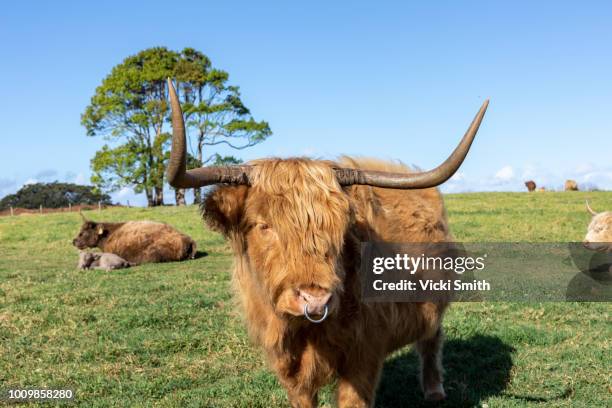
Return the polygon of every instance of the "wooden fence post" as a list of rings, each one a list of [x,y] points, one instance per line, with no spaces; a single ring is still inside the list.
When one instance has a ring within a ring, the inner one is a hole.
[[[40,214],[44,213],[43,212],[43,207],[41,203],[39,210]]]
[[[10,212],[11,216],[14,216],[14,210],[12,206],[10,206]]]
[[[69,212],[71,212],[71,203],[69,203]]]
[[[98,211],[101,212],[101,201],[99,201],[98,204]]]

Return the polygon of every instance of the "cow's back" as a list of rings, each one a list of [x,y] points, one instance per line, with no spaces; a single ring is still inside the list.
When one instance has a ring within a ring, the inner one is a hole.
[[[156,262],[178,261],[191,257],[195,251],[195,244],[192,239],[166,224],[152,221],[131,221],[126,223],[111,234],[104,244],[103,251],[113,253],[125,259],[132,264]]]
[[[446,213],[442,197],[437,188],[409,190],[389,189],[358,185],[349,188],[349,193],[353,200],[358,224],[367,235],[359,237],[364,241],[393,242],[443,242],[451,240]],[[383,161],[372,159],[342,157],[340,164],[346,167],[401,173],[410,173],[411,171],[407,166],[397,163]]]

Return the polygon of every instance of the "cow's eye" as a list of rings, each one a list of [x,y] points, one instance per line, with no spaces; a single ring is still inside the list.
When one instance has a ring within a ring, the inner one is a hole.
[[[261,223],[257,226],[259,226],[259,229],[263,230],[267,230],[271,227],[266,223]]]

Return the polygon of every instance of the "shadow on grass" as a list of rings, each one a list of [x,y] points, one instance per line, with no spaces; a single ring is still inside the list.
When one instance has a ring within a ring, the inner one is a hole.
[[[434,406],[451,407],[468,407],[479,406],[481,401],[489,397],[501,394],[504,390],[510,378],[510,372],[513,365],[511,355],[515,348],[506,344],[496,337],[483,335],[477,335],[465,340],[449,340],[445,342],[443,357],[443,364],[445,371],[445,380],[444,384],[448,399],[438,404],[425,401],[417,377],[419,366],[418,358],[414,352],[407,352],[386,362],[376,397],[376,407],[385,408],[409,406],[414,407],[430,407]]]
[[[197,250],[195,255],[193,259],[199,259],[205,257],[207,257],[209,255],[208,252]]]

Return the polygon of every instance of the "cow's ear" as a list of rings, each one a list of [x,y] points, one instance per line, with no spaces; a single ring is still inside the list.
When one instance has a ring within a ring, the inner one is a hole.
[[[212,229],[227,235],[232,231],[236,231],[242,219],[245,204],[249,188],[246,186],[241,185],[239,186],[224,186],[215,188],[206,198],[202,206],[203,216],[208,226]]]
[[[97,234],[100,236],[104,234],[105,232],[104,227],[102,225],[98,225],[100,226],[97,226]]]

